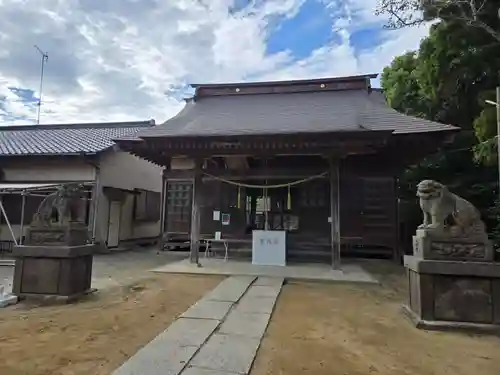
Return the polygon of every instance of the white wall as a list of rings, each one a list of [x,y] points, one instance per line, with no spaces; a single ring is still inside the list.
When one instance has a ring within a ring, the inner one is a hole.
[[[4,182],[52,182],[77,181],[88,182],[94,180],[94,168],[90,165],[81,160],[73,159],[56,159],[49,161],[37,161],[33,158],[27,158],[23,160],[21,159],[6,162],[1,166],[4,173]],[[12,241],[12,236],[6,224],[0,225],[0,240],[5,241]],[[21,236],[21,225],[11,225],[17,239]],[[5,224],[5,219],[2,217],[1,221]],[[4,199],[9,199],[7,194]],[[27,230],[25,226],[24,232]]]
[[[161,193],[162,185],[162,168],[130,154],[120,151],[109,150],[102,155],[99,161],[100,171],[100,184],[101,188],[105,186],[129,190],[140,189],[155,191]],[[94,181],[95,171],[94,167],[79,160],[61,159],[48,162],[33,162],[31,158],[26,160],[6,163],[3,167],[6,182],[37,182]],[[160,221],[153,223],[134,223],[132,219],[134,196],[129,193],[123,205],[120,226],[120,240],[129,240],[139,238],[150,238],[160,235]],[[100,194],[98,200],[96,234],[96,240],[104,242],[107,238],[109,207],[109,202],[105,194]],[[0,225],[0,240],[12,240],[12,237],[6,225]],[[20,225],[13,225],[15,236],[20,237]]]
[[[4,173],[4,180],[10,182],[48,182],[53,181],[57,182],[68,181],[93,181],[95,177],[94,168],[83,161],[74,159],[60,159],[51,161],[37,162],[36,159],[31,158],[25,160],[7,161],[1,166]]]
[[[141,189],[153,191],[161,193],[162,187],[162,168],[128,153],[120,151],[110,151],[102,155],[100,162],[100,185],[103,187],[112,187],[130,190]],[[120,239],[125,240],[157,237],[160,233],[160,222],[150,223],[141,223],[133,222],[133,209],[134,197],[132,194],[128,194],[126,199],[122,206],[122,211],[120,223]],[[99,203],[97,228],[105,229],[96,235],[100,239],[105,240],[107,236],[107,229],[109,200],[102,194]]]
[[[192,169],[196,166],[195,165],[194,159],[186,158],[182,157],[184,158],[173,158],[171,162],[171,169]]]

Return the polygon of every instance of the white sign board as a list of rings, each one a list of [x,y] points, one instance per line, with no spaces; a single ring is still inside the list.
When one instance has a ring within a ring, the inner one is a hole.
[[[252,264],[259,265],[286,266],[286,231],[272,231],[254,230],[252,237]]]
[[[220,211],[213,211],[213,220],[215,221],[219,221],[220,219]]]

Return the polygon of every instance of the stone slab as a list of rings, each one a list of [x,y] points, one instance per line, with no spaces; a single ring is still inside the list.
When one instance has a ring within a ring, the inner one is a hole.
[[[251,338],[237,335],[230,335],[214,334],[193,358],[189,366],[220,371],[231,372],[239,374],[248,374],[259,346],[260,344],[260,339]]]
[[[151,343],[162,343],[167,346],[174,345],[181,347],[186,346],[193,346],[200,347],[215,330],[219,324],[219,320],[205,319],[180,318],[175,321],[163,332],[158,335]]]
[[[188,368],[182,372],[182,375],[238,375],[237,373],[222,371],[215,370],[205,369],[195,367],[192,367]]]
[[[20,298],[24,300],[28,300],[44,305],[60,305],[73,303],[99,291],[95,288],[90,288],[82,292],[73,294],[68,296],[52,295],[41,294],[29,293],[24,293],[18,296]]]
[[[179,317],[184,318],[192,318],[207,319],[222,320],[230,310],[233,304],[232,302],[220,301],[214,301],[206,300],[202,299],[193,305],[185,312]]]
[[[179,347],[174,344],[168,345],[158,342],[154,343],[152,342],[144,347],[120,367],[111,374],[114,375],[178,375],[197,351],[199,347],[193,346],[189,346]]]
[[[227,275],[241,275],[252,276],[279,277],[289,280],[312,281],[341,282],[379,283],[376,279],[359,265],[351,263],[342,263],[342,271],[332,270],[330,265],[326,264],[290,264],[286,266],[262,266],[254,265],[247,261],[231,259],[225,261],[222,259],[204,258],[199,260],[203,267],[191,264],[188,259],[170,263],[152,270],[154,272],[181,274]]]
[[[266,286],[281,287],[283,283],[284,279],[283,278],[273,277],[258,277],[256,281],[251,285],[256,286]]]
[[[271,314],[273,311],[276,300],[276,298],[272,297],[249,297],[245,295],[234,308],[234,312],[235,311],[246,313]]]
[[[251,276],[233,276],[224,280],[214,289],[202,298],[205,300],[222,301],[234,302],[238,301],[255,279],[255,277]]]
[[[41,257],[46,258],[73,258],[96,254],[97,246],[94,244],[86,244],[84,245],[77,245],[73,246],[61,245],[24,245],[14,246],[12,256],[17,257],[28,257],[37,258]]]
[[[13,295],[0,295],[0,308],[3,308],[12,305],[16,304],[18,301],[18,297]]]
[[[471,323],[467,322],[445,321],[432,321],[421,319],[406,305],[402,305],[402,311],[404,314],[416,328],[431,331],[457,331],[466,333],[485,334],[500,336],[500,325],[493,324]]]
[[[236,310],[232,310],[219,329],[219,334],[234,335],[241,335],[247,337],[260,339],[263,336],[268,324],[271,314],[263,314],[247,313]]]
[[[488,240],[486,234],[477,236],[465,237],[460,236],[458,237],[443,232],[430,229],[418,229],[413,237],[413,255],[421,258],[431,260],[446,260],[457,261],[480,262],[490,262],[494,260],[494,250],[491,241]]]
[[[404,266],[420,274],[431,274],[454,275],[481,277],[489,277],[500,278],[500,263],[488,262],[471,262],[453,261],[433,260],[429,260],[409,255],[404,255]]]
[[[248,291],[245,296],[252,297],[269,297],[276,298],[280,292],[281,288],[281,285],[277,286],[252,286]]]

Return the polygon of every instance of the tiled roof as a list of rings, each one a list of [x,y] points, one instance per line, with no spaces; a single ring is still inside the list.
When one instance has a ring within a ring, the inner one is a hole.
[[[68,124],[12,126],[0,126],[0,156],[58,155],[95,154],[103,151],[111,147],[116,143],[112,140],[123,137],[130,136],[142,129],[154,126],[154,120],[146,121],[110,123]]]
[[[139,138],[154,137],[224,136],[231,136],[330,132],[391,130],[396,134],[456,130],[456,127],[409,116],[400,113],[387,106],[382,93],[376,90],[364,90],[354,90],[278,93],[247,95],[208,96],[187,103],[184,109],[176,116],[157,126],[139,132],[134,136]]]

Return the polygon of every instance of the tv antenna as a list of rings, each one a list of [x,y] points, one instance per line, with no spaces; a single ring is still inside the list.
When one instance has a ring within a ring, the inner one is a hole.
[[[38,105],[37,120],[37,124],[41,123],[40,122],[40,116],[42,101],[42,90],[43,86],[44,66],[45,64],[48,60],[48,55],[47,53],[42,51],[37,45],[33,45],[38,51],[41,55],[41,74],[40,78],[39,99]]]

